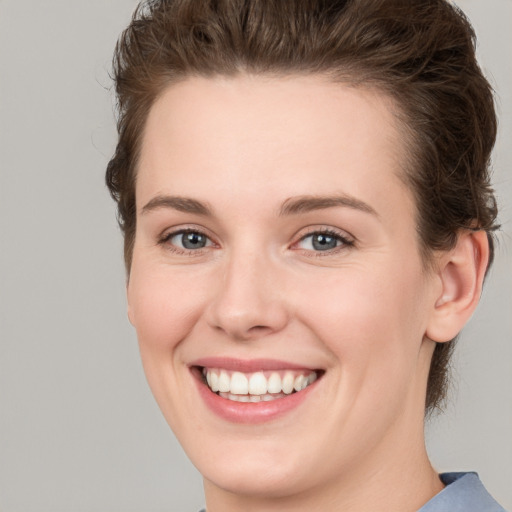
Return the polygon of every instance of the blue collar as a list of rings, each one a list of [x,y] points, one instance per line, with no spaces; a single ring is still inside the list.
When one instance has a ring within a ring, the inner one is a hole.
[[[506,512],[491,496],[484,487],[477,474],[473,472],[465,473],[444,473],[440,475],[441,480],[446,486],[440,493],[435,496],[416,512]],[[206,512],[203,510],[199,512]]]
[[[444,473],[440,475],[441,480],[446,486],[440,493],[435,496],[421,508],[418,512],[506,512],[491,496],[484,487],[477,474],[473,472],[467,473]]]

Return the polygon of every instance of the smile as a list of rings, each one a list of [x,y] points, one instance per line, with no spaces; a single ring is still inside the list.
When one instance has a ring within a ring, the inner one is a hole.
[[[315,382],[318,377],[318,372],[310,370],[293,370],[259,371],[248,373],[224,369],[203,367],[202,371],[203,381],[212,392],[225,399],[236,402],[266,402],[280,399],[292,394],[302,391]]]
[[[205,357],[192,362],[189,367],[200,397],[209,410],[217,417],[232,424],[259,424],[280,419],[298,409],[305,403],[315,403],[307,397],[314,396],[320,382],[324,380],[325,370],[308,367],[295,363],[273,359],[257,359],[247,360],[224,357]]]

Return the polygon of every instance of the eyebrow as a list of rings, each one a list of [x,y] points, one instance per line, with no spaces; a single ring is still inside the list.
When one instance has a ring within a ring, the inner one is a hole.
[[[294,215],[319,210],[337,207],[347,207],[377,216],[377,212],[368,204],[358,199],[346,194],[331,196],[301,196],[287,199],[283,204],[279,212],[280,216]],[[153,198],[142,208],[141,213],[144,214],[158,209],[167,208],[173,209],[181,212],[194,214],[204,216],[212,216],[212,209],[205,203],[191,198],[179,196],[160,195]]]
[[[352,196],[343,194],[342,195],[326,196],[303,196],[287,199],[283,204],[280,211],[280,216],[299,214],[308,212],[336,207],[346,207],[350,208],[374,215],[378,217],[377,212],[368,204]]]
[[[213,216],[210,207],[206,204],[197,200],[190,198],[178,196],[160,195],[153,198],[142,208],[141,213],[144,214],[158,209],[167,208],[173,209],[182,212],[195,214],[205,216]]]

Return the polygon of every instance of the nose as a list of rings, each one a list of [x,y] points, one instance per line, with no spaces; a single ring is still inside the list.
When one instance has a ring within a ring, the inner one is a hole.
[[[289,320],[288,310],[280,277],[281,273],[272,262],[270,257],[244,251],[237,255],[233,254],[224,264],[222,271],[218,274],[217,285],[207,311],[207,319],[210,326],[216,330],[221,331],[233,339],[240,341],[253,340],[278,332],[284,328]]]

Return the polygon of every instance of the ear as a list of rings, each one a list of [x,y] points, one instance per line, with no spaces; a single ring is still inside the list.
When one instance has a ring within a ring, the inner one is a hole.
[[[473,313],[479,301],[489,258],[489,245],[486,231],[462,231],[459,235],[456,245],[453,249],[442,254],[440,258],[437,272],[441,283],[441,290],[437,297],[427,328],[426,335],[429,339],[438,342],[445,342],[454,338],[462,329]]]
[[[126,284],[126,289],[127,309],[127,314],[129,321],[133,327],[134,325],[135,327],[134,321],[133,312],[130,299],[129,286],[129,279]]]

